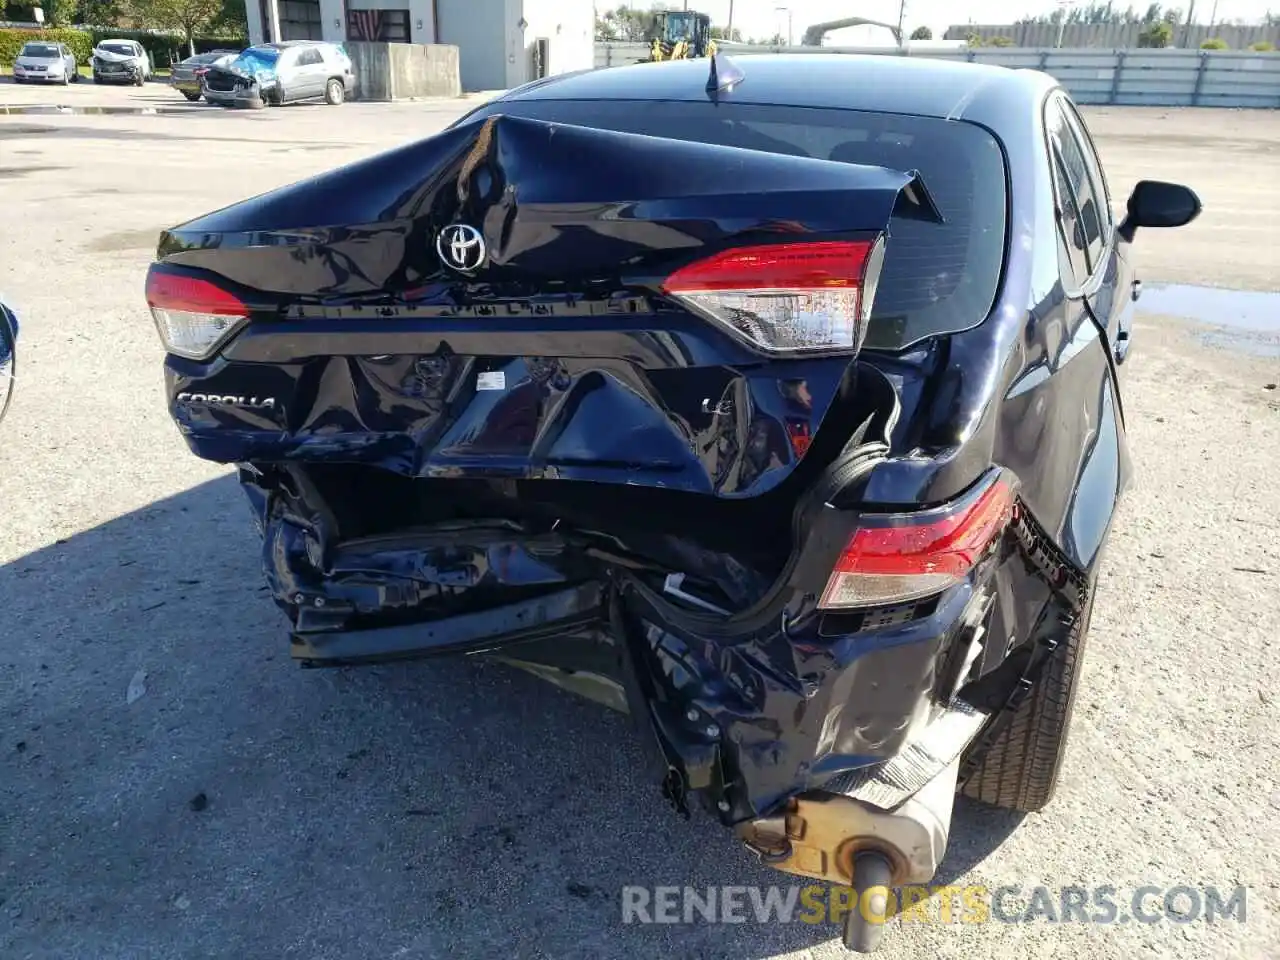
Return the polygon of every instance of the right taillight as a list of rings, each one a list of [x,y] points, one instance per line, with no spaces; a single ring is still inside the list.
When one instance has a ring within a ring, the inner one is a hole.
[[[884,236],[869,240],[788,242],[728,249],[675,270],[662,285],[663,293],[717,321],[766,350],[781,352],[859,348],[869,319],[884,256]]]
[[[819,603],[823,609],[846,609],[906,602],[934,595],[962,581],[1002,534],[1013,517],[1015,490],[1003,476],[998,476],[982,490],[952,505],[916,514],[866,515],[842,552]]]
[[[153,264],[149,269],[146,282],[146,298],[162,342],[167,352],[193,360],[207,360],[248,321],[249,308],[238,297],[209,280],[169,269],[159,264]]]

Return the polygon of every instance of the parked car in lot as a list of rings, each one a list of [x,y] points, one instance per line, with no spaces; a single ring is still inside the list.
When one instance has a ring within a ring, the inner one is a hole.
[[[1192,222],[1201,202],[1185,185],[1139,181],[1117,223],[1102,162],[1072,98],[1045,72],[934,60],[849,55],[715,58],[594,70],[536,81],[484,104],[442,133],[211,213],[163,232],[145,292],[162,341],[169,412],[195,455],[237,468],[262,535],[266,581],[289,623],[291,656],[308,667],[460,653],[491,655],[631,713],[655,753],[662,794],[683,813],[695,800],[772,867],[856,888],[843,935],[851,949],[871,950],[883,931],[883,888],[931,881],[947,848],[954,793],[1025,812],[1048,805],[1058,782],[1104,547],[1129,475],[1123,381],[1137,293],[1133,244],[1142,231]]]
[[[208,70],[216,66],[224,66],[236,59],[240,51],[228,50],[216,50],[190,56],[171,68],[170,83],[189,101],[195,102],[201,98],[203,90],[203,79]]]
[[[12,396],[16,372],[16,348],[18,333],[18,323],[16,311],[6,303],[0,295],[0,421],[8,410]]]
[[[355,79],[350,60],[341,44],[318,41],[286,41],[249,47],[229,64],[211,67],[204,75],[204,96],[208,102],[225,106],[258,106],[321,99],[332,105],[341,104],[354,90]]]
[[[101,40],[94,49],[92,57],[93,78],[95,83],[128,83],[140,86],[152,76],[151,60],[139,42],[126,39]]]
[[[50,82],[65,85],[79,80],[75,58],[67,46],[61,43],[43,42],[27,42],[21,49],[14,63],[13,74],[16,83],[37,82]]]

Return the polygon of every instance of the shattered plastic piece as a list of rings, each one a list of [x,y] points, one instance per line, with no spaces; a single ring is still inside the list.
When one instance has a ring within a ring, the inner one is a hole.
[[[132,704],[142,697],[146,692],[146,687],[145,683],[148,675],[145,669],[140,668],[135,673],[131,679],[127,689],[127,704]]]

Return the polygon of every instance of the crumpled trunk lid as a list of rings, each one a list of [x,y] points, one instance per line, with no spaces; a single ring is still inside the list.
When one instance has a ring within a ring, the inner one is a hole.
[[[739,498],[758,496],[783,482],[803,459],[839,397],[848,394],[855,349],[766,354],[663,293],[660,280],[692,259],[746,243],[883,235],[891,216],[932,216],[927,196],[913,173],[495,116],[216,212],[166,232],[159,247],[164,264],[222,278],[252,304],[251,322],[223,352],[226,363],[173,377],[174,415],[196,453],[225,462],[359,463],[413,478],[578,480]],[[473,229],[486,251],[475,269],[451,261],[458,225]],[[213,90],[235,75],[215,69],[206,76]]]

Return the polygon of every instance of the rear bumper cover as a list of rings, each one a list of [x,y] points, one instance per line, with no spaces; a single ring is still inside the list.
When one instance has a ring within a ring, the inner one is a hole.
[[[358,562],[320,563],[309,530],[269,509],[270,494],[241,475],[264,529],[263,557],[270,589],[292,620],[291,653],[304,666],[346,665],[434,655],[490,655],[525,667],[572,690],[589,684],[618,692],[648,744],[667,798],[685,813],[694,797],[727,826],[770,814],[791,798],[831,783],[858,782],[918,742],[954,704],[960,669],[991,667],[1006,656],[1003,638],[991,650],[985,636],[994,579],[1025,576],[1026,563],[1011,540],[966,582],[928,601],[858,614],[828,614],[814,608],[812,596],[788,587],[750,623],[729,633],[712,619],[679,607],[630,570],[601,564],[586,566],[570,545],[545,538],[533,546],[514,533],[472,548],[463,537],[411,552],[362,553]],[[819,522],[808,533],[806,552],[823,553],[841,534]],[[509,602],[464,605],[468,591],[525,594]],[[1050,584],[1017,587],[1030,604],[1050,609]],[[414,622],[413,607],[444,604],[446,615]]]

